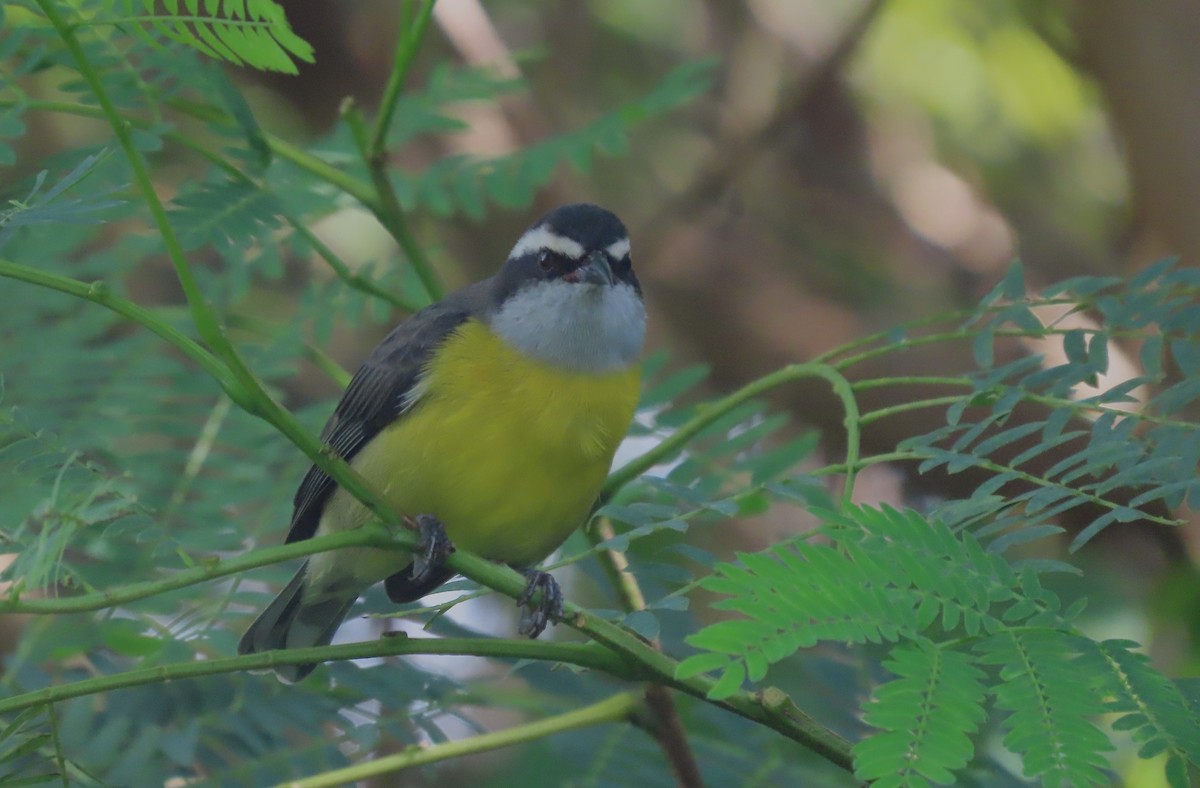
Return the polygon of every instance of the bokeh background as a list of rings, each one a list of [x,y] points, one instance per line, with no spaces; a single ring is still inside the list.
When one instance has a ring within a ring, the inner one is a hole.
[[[419,84],[442,59],[491,67],[527,80],[529,90],[496,102],[465,102],[454,111],[471,125],[467,133],[425,136],[404,148],[393,164],[416,171],[448,153],[496,156],[586,123],[607,109],[649,91],[671,69],[687,61],[715,58],[713,87],[690,105],[636,127],[628,151],[603,158],[588,176],[564,167],[529,210],[489,209],[485,220],[414,213],[413,228],[446,283],[454,287],[492,273],[529,220],[562,201],[593,200],[618,212],[632,231],[634,258],[652,314],[651,346],[668,350],[673,365],[708,364],[707,393],[719,393],[779,367],[895,325],[976,304],[1017,257],[1033,287],[1083,274],[1125,274],[1165,255],[1200,261],[1200,3],[1195,0],[972,0],[439,0],[432,31],[411,76]],[[314,46],[317,60],[294,77],[234,70],[261,125],[289,140],[308,141],[330,133],[347,96],[369,112],[378,100],[391,66],[399,4],[388,0],[295,0],[283,3],[295,31]],[[1188,528],[1170,532],[1136,524],[1112,528],[1079,559],[1090,567],[1084,590],[1096,600],[1095,626],[1148,643],[1160,666],[1177,675],[1195,668],[1191,631],[1200,617]],[[403,262],[386,233],[365,211],[347,207],[312,228],[350,263]],[[918,478],[902,467],[873,469],[861,479],[860,499],[901,504],[968,493],[981,479],[970,474]],[[820,429],[827,452],[838,453],[843,412],[822,383],[786,388],[772,404],[794,415],[795,430]],[[973,367],[970,346],[889,354],[859,370],[862,375],[961,375]],[[99,125],[39,114],[17,147],[24,163],[108,133]],[[794,511],[780,510],[722,530],[714,552],[760,547],[806,525]],[[867,453],[878,453],[942,423],[933,409],[881,421],[865,434]],[[352,368],[400,313],[376,322],[336,327],[329,353]],[[313,369],[286,384],[296,406],[336,396],[335,384]],[[176,298],[168,267],[145,269],[131,290],[148,302]],[[200,162],[169,148],[159,162],[164,192],[198,173]],[[257,296],[268,313],[290,285],[274,281]],[[292,277],[329,276],[318,263],[289,266]],[[865,391],[872,407],[887,406],[891,391]]]

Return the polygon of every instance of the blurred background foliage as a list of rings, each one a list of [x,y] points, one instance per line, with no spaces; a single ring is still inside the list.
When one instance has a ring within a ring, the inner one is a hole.
[[[413,232],[450,288],[493,273],[529,219],[557,203],[587,199],[611,207],[628,223],[652,318],[650,345],[668,350],[670,370],[701,362],[712,370],[703,385],[712,394],[895,324],[973,305],[1019,256],[1032,287],[1082,274],[1129,274],[1161,255],[1200,260],[1200,6],[1192,0],[975,0],[586,0],[441,0],[411,82],[453,100],[448,117],[407,96],[393,134],[407,142],[391,162]],[[99,521],[136,539],[152,518],[160,524],[138,565],[186,565],[195,553],[242,550],[247,533],[268,544],[283,536],[291,493],[307,462],[277,434],[217,397],[194,369],[102,311],[0,280],[0,312],[36,316],[34,324],[0,320],[0,362],[6,435],[5,506],[37,508],[47,467],[73,477],[70,523],[42,530],[65,538]],[[403,662],[364,670],[332,664],[323,681],[286,689],[246,676],[127,691],[112,703],[163,715],[156,739],[138,738],[168,769],[195,763],[198,750],[234,766],[210,778],[243,785],[329,767],[352,745],[373,747],[503,725],[527,706],[554,707],[554,699],[517,697],[530,686],[571,699],[598,691],[569,672],[522,666],[515,685],[503,671],[466,683],[412,670],[412,697],[379,697],[372,677]],[[205,179],[205,161],[168,138],[151,140],[159,192],[172,199],[204,286],[247,340],[251,361],[312,428],[320,426],[340,385],[304,356],[307,339],[351,369],[403,312],[343,286],[303,242],[244,245],[239,238],[272,230],[211,222],[213,205],[232,206],[227,222],[272,216],[273,205],[240,211],[266,193]],[[345,99],[374,108],[390,72],[399,4],[386,0],[283,2],[293,29],[316,53],[294,76],[201,65],[235,82],[262,129],[334,154],[349,145],[338,118]],[[1080,558],[1097,631],[1141,640],[1167,674],[1195,674],[1199,587],[1194,573],[1195,531],[1138,526],[1108,529]],[[652,743],[623,728],[600,744],[591,730],[405,777],[413,784],[565,782],[620,785],[632,761],[654,762]],[[232,651],[236,633],[220,622],[240,591],[194,597],[185,617],[165,618],[189,592],[154,600],[119,638],[104,629],[107,658],[152,664]],[[57,229],[36,248],[79,278],[117,273],[137,301],[175,309],[183,302],[158,243],[115,222],[81,254],[92,229]],[[39,170],[65,175],[63,152],[107,142],[110,131],[98,120],[0,107],[1,194],[23,199]],[[820,762],[799,760],[793,745],[696,704],[714,784],[834,779]],[[412,300],[420,286],[387,232],[361,207],[340,204],[307,228],[358,272]],[[0,647],[11,661],[0,683],[33,686],[108,670],[82,661],[61,663],[59,676],[36,676],[54,655],[88,651],[97,632],[72,621],[0,620]],[[547,185],[496,207],[453,183],[465,161],[508,156],[569,133],[561,158]],[[92,698],[62,704],[61,736],[84,747],[109,784],[136,784],[129,716],[109,714],[97,728]],[[864,661],[830,650],[781,681],[848,732],[860,725],[840,695],[860,685]],[[859,480],[857,500],[901,505],[969,496],[983,472],[915,476],[912,468],[875,466]],[[773,407],[792,414],[792,436],[819,428],[827,462],[840,456],[842,408],[820,381],[798,383],[772,396]],[[810,525],[795,509],[779,507],[704,531],[705,548],[718,555],[762,547]],[[280,719],[324,708],[328,725],[347,711],[326,693],[331,680],[347,698],[379,698],[354,712],[381,724],[338,727],[341,740],[305,735],[287,764],[272,763]],[[862,377],[960,375],[974,366],[970,344],[891,353],[860,366]],[[864,432],[865,453],[879,453],[942,425],[942,413],[917,411],[874,423]],[[102,552],[88,555],[86,539],[71,582],[86,587],[118,583]],[[319,190],[289,191],[287,164],[271,168],[289,209],[304,216],[329,197]],[[62,100],[52,72],[5,73],[31,99]],[[884,388],[862,391],[864,409],[884,408],[914,393]],[[11,56],[21,10],[13,7],[0,34],[0,58]],[[99,160],[90,176],[118,185],[128,178],[112,161]],[[54,353],[55,343],[90,344],[88,363]],[[189,489],[188,462],[205,464],[207,494]],[[582,575],[569,593],[586,602],[597,581]],[[476,701],[481,712],[448,720],[444,709]],[[432,162],[449,162],[428,181],[402,174],[427,172]],[[440,72],[447,63],[487,69],[483,72]],[[412,702],[424,709],[401,717],[387,712]],[[61,415],[101,412],[106,424]],[[479,622],[501,615],[483,599]],[[720,749],[741,736],[758,748]],[[387,611],[381,599],[368,598],[364,612]],[[699,61],[714,59],[707,90]],[[172,638],[146,637],[147,625],[171,632]],[[1041,549],[1057,557],[1071,536]],[[4,253],[19,259],[20,237]]]

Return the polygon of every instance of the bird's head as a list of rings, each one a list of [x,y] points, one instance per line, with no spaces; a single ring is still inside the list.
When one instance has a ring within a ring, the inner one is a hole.
[[[523,354],[555,366],[582,372],[607,372],[627,367],[635,361],[643,346],[646,318],[640,286],[632,268],[629,236],[622,222],[612,213],[595,205],[581,203],[562,206],[543,216],[518,239],[500,273],[495,277],[488,321],[494,332]]]

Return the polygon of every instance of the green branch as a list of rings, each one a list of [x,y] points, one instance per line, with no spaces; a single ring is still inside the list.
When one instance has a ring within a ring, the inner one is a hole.
[[[1041,394],[1031,390],[1021,390],[1021,401],[1043,405],[1051,409],[1068,408],[1081,414],[1086,411],[1111,414],[1120,418],[1134,416],[1140,422],[1186,429],[1194,429],[1196,425],[1188,421],[1141,411],[1134,413],[1127,409],[1094,401],[1087,397],[1076,399]],[[943,376],[914,376],[906,377],[869,379],[852,383],[855,392],[876,388],[903,385],[941,385],[958,388],[974,389],[975,383],[971,378]],[[918,400],[893,407],[899,408],[906,406],[908,410],[960,402],[964,395]],[[889,415],[890,408],[883,408],[863,415],[863,423]],[[1020,390],[1020,384],[1007,384],[1011,388]]]
[[[430,301],[437,301],[443,296],[442,289],[431,264],[408,227],[403,211],[387,171],[388,162],[386,152],[375,152],[371,150],[365,122],[354,102],[347,100],[341,108],[341,117],[350,129],[352,136],[367,167],[378,205],[375,215],[397,242],[420,279]]]
[[[382,208],[376,215],[397,241],[421,281],[430,301],[440,300],[444,293],[431,263],[409,229],[393,185],[387,173],[388,160],[386,140],[404,83],[424,39],[436,0],[423,0],[410,26],[401,33],[393,64],[369,142],[362,136],[360,148]]]
[[[660,684],[649,683],[645,691],[645,699],[654,721],[652,733],[670,764],[680,786],[699,786],[703,783],[697,763],[673,698],[668,690]],[[597,518],[585,532],[611,583],[617,591],[624,609],[628,613],[646,609],[645,597],[636,578],[629,570],[629,565],[624,553],[601,547],[604,541],[615,536],[612,524],[608,518]],[[656,638],[652,643],[654,648],[661,651],[661,642]]]
[[[356,273],[299,219],[289,213],[281,212],[280,216],[309,244],[347,286],[387,302],[406,312],[415,312],[423,306],[383,288],[374,282]],[[368,202],[373,201],[373,193],[368,185],[349,176],[307,153],[276,138],[270,138],[267,144],[273,151],[299,165],[298,159],[308,164],[304,169],[328,182],[337,178],[337,185],[374,212]],[[251,184],[260,189],[265,188],[238,165],[189,136],[175,131],[161,132],[162,138],[190,150],[208,161],[234,179]],[[99,108],[66,102],[35,100],[26,101],[0,100],[0,109],[19,106],[27,110],[38,110],[89,118],[104,119],[104,114]],[[157,124],[135,117],[125,119],[132,127],[144,130],[154,130]],[[312,172],[315,167],[320,173]]]
[[[894,349],[901,346],[907,346],[912,338],[907,334],[914,330],[947,323],[962,323],[980,318],[984,315],[997,314],[1009,307],[1009,303],[987,305],[983,307],[966,308],[915,319],[869,335],[864,336],[838,346],[813,358],[810,363],[829,363],[843,371],[848,367],[874,355],[875,348],[866,355],[843,358],[835,362],[834,359],[850,352],[882,343],[882,347]],[[1063,298],[1040,299],[1033,306],[1061,305],[1087,308],[1091,306],[1091,299]],[[965,325],[959,330],[969,330]]]
[[[270,150],[275,154],[349,195],[379,218],[383,211],[382,203],[370,184],[350,175],[340,168],[277,136],[264,132],[264,137]]]
[[[277,340],[287,332],[294,331],[295,327],[291,324],[241,313],[231,313],[227,315],[228,324],[233,328],[242,330],[270,340]],[[348,371],[326,352],[310,342],[303,341],[300,354],[340,388],[345,390],[352,378],[352,373]]]
[[[365,132],[355,131],[354,135],[371,177],[370,183],[364,182],[305,150],[268,132],[263,132],[263,139],[273,153],[351,196],[370,211],[396,241],[420,278],[430,300],[440,299],[442,291],[431,264],[408,227],[393,187],[386,173],[386,157],[381,157],[373,164]],[[231,126],[235,123],[222,109],[206,104],[173,100],[167,102],[168,106],[198,119]],[[343,117],[352,125],[355,111],[351,103],[343,108]]]
[[[761,723],[798,742],[843,768],[850,769],[850,744],[836,734],[796,710],[766,704],[761,694],[740,692],[721,701],[711,701],[707,695],[716,682],[706,676],[697,676],[681,680],[675,678],[676,660],[662,653],[630,631],[593,615],[588,611],[569,602],[564,605],[564,623],[630,660],[649,673],[645,679],[678,689],[700,699],[720,706],[748,719]],[[451,569],[479,583],[515,599],[525,590],[525,578],[515,571],[459,550],[450,556],[447,563]]]
[[[660,443],[610,474],[603,489],[602,497],[609,497],[657,464],[671,460],[682,451],[696,435],[734,409],[776,387],[806,378],[819,377],[829,382],[842,404],[847,444],[845,465],[847,469],[843,500],[848,502],[852,493],[860,449],[859,410],[851,384],[838,370],[825,363],[807,363],[789,365],[750,382],[734,392],[716,401],[698,406],[696,415]]]
[[[294,231],[309,244],[334,272],[345,285],[385,301],[402,310],[412,312],[419,310],[421,306],[383,288],[372,281],[351,270],[349,266],[302,221],[289,213],[280,211],[280,215]],[[174,132],[165,132],[162,137],[186,147],[204,158],[234,179],[251,185],[260,190],[267,191],[264,185],[252,177],[236,164],[185,135]]]
[[[271,669],[282,666],[378,657],[420,655],[478,656],[488,658],[527,659],[568,663],[617,675],[632,675],[629,667],[613,654],[591,644],[563,643],[522,639],[384,637],[378,640],[325,646],[271,651],[233,657],[175,663],[72,682],[0,699],[0,715],[73,698],[162,682],[247,671]]]
[[[417,540],[415,534],[400,530],[393,532],[378,523],[370,523],[364,527],[274,547],[262,548],[228,559],[203,559],[199,565],[178,571],[163,579],[134,583],[114,589],[61,598],[41,598],[22,600],[17,597],[18,590],[15,585],[7,600],[0,602],[0,614],[65,614],[87,612],[110,608],[252,569],[339,548],[361,546],[403,550],[414,550]]]
[[[166,23],[189,23],[198,25],[270,32],[277,26],[276,22],[267,20],[247,19],[239,19],[222,16],[206,16],[182,14],[172,15],[137,15],[106,17],[91,19],[81,19],[72,24],[73,28],[81,29],[91,27],[120,27],[132,24],[145,24],[162,25]]]
[[[349,784],[416,766],[497,749],[543,738],[555,734],[600,724],[626,721],[633,717],[640,706],[640,701],[636,693],[621,693],[589,706],[503,730],[428,746],[413,745],[400,752],[341,769],[286,783],[287,788],[324,788]]]
[[[224,391],[236,385],[228,369],[204,347],[169,324],[161,320],[151,311],[113,293],[107,283],[100,281],[89,283],[28,267],[0,259],[0,276],[58,291],[85,300],[93,302],[135,322],[163,339],[196,363],[213,377]]]
[[[146,309],[110,294],[103,283],[90,285],[65,277],[40,272],[0,260],[0,275],[8,276],[99,303],[131,319],[163,338],[193,358],[220,383],[232,400],[248,413],[268,422],[306,454],[312,461],[385,523],[391,526],[403,526],[402,519],[360,474],[334,453],[315,435],[306,430],[292,414],[272,399],[247,369],[256,388],[249,390],[238,387],[230,378],[230,371],[207,351]]]
[[[239,385],[225,389],[231,398],[240,404],[254,391],[262,389],[239,357],[221,328],[214,313],[208,306],[187,262],[181,245],[171,225],[165,208],[156,191],[145,160],[134,143],[130,126],[118,111],[94,66],[87,57],[76,35],[76,29],[62,17],[52,0],[37,0],[38,5],[63,42],[110,125],[130,165],[134,181],[146,202],[192,313],[192,318],[201,336],[213,351],[227,366]]]
[[[904,337],[902,343],[892,343],[873,348],[837,361],[833,366],[840,371],[844,371],[850,367],[872,359],[894,353],[899,349],[906,350],[917,347],[945,342],[973,340],[982,330],[974,327],[965,327],[959,329],[941,332],[915,337]],[[1053,336],[1064,336],[1072,333],[1095,334],[1106,333],[1113,337],[1127,336],[1140,339],[1142,335],[1132,332],[1105,331],[1099,328],[1058,328],[1046,327],[1036,331],[1019,328],[998,328],[991,331],[993,337],[1023,339]],[[859,343],[851,343],[831,352],[836,353]],[[1035,305],[1055,304],[1055,301],[1045,301]]]
[[[396,241],[420,278],[430,300],[441,298],[441,290],[431,264],[408,227],[393,188],[381,164],[377,167],[367,166],[371,173],[371,183],[364,182],[340,168],[269,132],[263,132],[263,138],[272,153],[347,194],[369,210]],[[200,120],[233,126],[234,122],[221,108],[201,103],[173,100],[167,102],[168,106]],[[365,146],[360,144],[365,161],[368,156]]]
[[[301,221],[284,213],[283,217],[296,233],[304,239],[330,267],[343,283],[366,294],[379,298],[406,312],[417,312],[421,306],[381,287],[374,282],[351,270],[345,262]]]
[[[347,194],[374,213],[379,213],[380,204],[371,185],[349,174],[345,170],[334,165],[282,138],[263,129],[262,136],[272,154],[284,159]],[[229,129],[237,129],[237,123],[226,111],[215,105],[175,98],[163,102],[169,107],[197,120],[221,125]],[[45,106],[46,102],[28,103],[22,106],[55,109]]]
[[[414,61],[430,21],[436,0],[424,0],[415,17],[406,30],[402,30],[393,63],[393,67],[384,91],[368,149],[371,157],[383,157],[386,152],[386,140],[404,83]],[[405,23],[403,11],[401,25]]]
[[[863,414],[859,425],[864,427],[876,421],[892,416],[917,410],[941,406],[947,406],[955,404],[962,400],[962,396],[950,396],[905,402],[880,408]]]
[[[432,266],[408,226],[382,161],[378,167],[372,167],[364,145],[363,154],[373,178],[370,183],[361,180],[334,165],[280,137],[264,131],[262,136],[272,153],[350,196],[370,211],[395,240],[420,278],[430,300],[438,300],[443,293]],[[401,299],[354,274],[323,245],[313,244],[316,250],[350,286],[386,299],[406,311],[415,311],[421,306]],[[42,110],[95,118],[108,119],[104,110],[65,102],[36,100],[26,102],[0,101],[0,107],[20,106],[26,109]],[[220,107],[177,99],[166,101],[167,106],[192,117],[207,122],[233,126],[234,122]],[[176,132],[166,132],[161,136],[195,151],[228,172],[241,171],[187,136]],[[153,124],[134,118],[122,118],[123,122],[134,128],[153,129]],[[311,234],[304,231],[303,226],[285,216],[289,223],[308,239]]]
[[[263,548],[246,555],[180,571],[169,578],[68,599],[31,600],[0,605],[0,612],[68,613],[88,611],[110,607],[275,562],[346,546],[368,546],[406,550],[415,547],[415,535],[390,532],[383,525],[369,524],[362,528],[273,548]],[[675,688],[712,704],[707,697],[715,682],[706,676],[675,679],[678,662],[653,648],[636,635],[569,602],[565,604],[563,623],[591,637],[606,652],[604,657],[572,652],[573,657],[590,660],[587,665],[625,679],[647,680]],[[352,644],[345,646],[279,651],[241,657],[165,666],[52,687],[0,701],[0,713],[65,698],[97,693],[144,683],[289,664],[305,664],[329,658],[352,658],[381,655],[322,650],[367,645]],[[793,709],[765,702],[763,694],[740,692],[715,704],[748,719],[764,724],[845,768],[850,768],[850,744],[828,729]],[[514,570],[460,550],[451,555],[447,562],[450,569],[516,600],[525,590],[526,579]],[[475,646],[465,647],[463,653],[489,656],[494,640],[468,639]],[[590,643],[580,648],[600,649]]]

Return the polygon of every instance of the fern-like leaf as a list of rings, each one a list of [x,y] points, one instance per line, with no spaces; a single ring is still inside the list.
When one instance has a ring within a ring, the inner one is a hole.
[[[973,665],[971,656],[948,648],[940,648],[922,639],[912,645],[896,647],[884,665],[896,678],[876,689],[864,712],[865,721],[883,730],[859,742],[854,746],[855,776],[873,781],[876,786],[907,786],[924,784],[921,777],[940,784],[954,783],[954,771],[967,765],[974,753],[971,737],[985,719],[983,672]]]
[[[913,639],[940,622],[943,631],[975,636],[1001,631],[1012,625],[1066,627],[1071,616],[1061,612],[1058,597],[1042,586],[1035,571],[1016,572],[999,555],[986,551],[970,533],[955,534],[945,524],[911,511],[852,506],[844,512],[813,510],[825,521],[832,545],[793,540],[758,554],[739,554],[739,564],[719,564],[713,574],[701,583],[706,589],[727,596],[713,607],[736,611],[745,617],[710,625],[686,639],[691,645],[724,656],[724,662],[703,654],[685,661],[679,671],[685,675],[721,668],[725,690],[734,691],[742,682],[729,676],[731,670],[755,682],[764,677],[768,666],[818,642],[865,643]]]
[[[1200,332],[1194,304],[1200,292],[1200,276],[1164,260],[1125,282],[1108,277],[1078,278],[1035,297],[1026,295],[1019,267],[987,298],[975,317],[974,352],[980,369],[971,375],[972,390],[947,409],[946,426],[901,444],[923,459],[921,473],[942,467],[952,474],[975,467],[993,475],[977,489],[974,498],[981,501],[1004,491],[1009,510],[979,533],[999,534],[1018,526],[1026,533],[1018,538],[1004,533],[1002,546],[1056,532],[1055,517],[1088,504],[1101,512],[1072,541],[1076,550],[1109,525],[1140,520],[1171,524],[1170,518],[1147,512],[1152,503],[1171,511],[1200,498],[1200,426],[1177,414],[1200,397]],[[1048,365],[1041,356],[1024,356],[997,366],[993,344],[1001,333],[1060,343],[1065,361]],[[1124,376],[1097,392],[1094,387],[1109,370],[1109,348],[1124,337],[1137,337],[1144,375]],[[1076,308],[1096,314],[1098,328],[1065,328],[1043,321],[1036,307],[1052,303],[1060,310],[1066,294],[1077,300]],[[1163,387],[1146,402],[1135,402],[1134,394],[1156,386]],[[1048,468],[1040,461],[1053,450],[1064,457]],[[1168,361],[1182,374],[1182,379],[1167,381]],[[1017,406],[1031,403],[1038,409],[1023,409],[1019,418],[1012,418]],[[968,408],[988,410],[965,420]],[[1047,526],[1038,532],[1028,530],[1032,525]]]
[[[61,774],[60,765],[68,768],[72,766],[58,749],[58,743],[54,727],[56,723],[52,715],[46,715],[46,706],[34,706],[8,719],[0,719],[0,786],[46,785],[56,781],[66,785],[66,775]]]
[[[1102,753],[1114,749],[1107,737],[1091,720],[1106,711],[1103,700],[1096,690],[1095,673],[1080,669],[1070,636],[1052,630],[1014,629],[985,638],[975,646],[983,663],[999,665],[1001,683],[995,688],[996,706],[1011,713],[1004,722],[1007,733],[1003,742],[1009,750],[1022,756],[1025,776],[1039,779],[1047,786],[1077,786],[1109,782],[1104,772],[1108,765]]]
[[[962,626],[968,636],[978,635],[982,628],[995,629],[996,621],[990,612],[993,605],[1012,602],[1021,596],[1017,575],[1001,556],[987,552],[971,534],[957,534],[939,520],[927,518],[912,510],[901,511],[885,506],[879,509],[866,507],[849,509],[845,513],[821,512],[822,519],[831,526],[830,534],[848,553],[851,561],[867,566],[875,582],[913,590],[923,628],[938,614],[946,631]]]
[[[45,170],[38,173],[30,190],[23,199],[10,201],[7,208],[0,209],[0,248],[4,245],[20,227],[47,224],[83,224],[104,222],[104,211],[121,205],[122,201],[111,197],[117,189],[104,189],[86,196],[67,196],[69,192],[77,186],[104,161],[108,154],[105,150],[99,154],[86,156],[69,172],[48,188],[44,188],[49,172]]]
[[[298,74],[295,59],[313,63],[313,48],[292,31],[281,6],[271,0],[183,0],[182,9],[179,0],[161,0],[167,13],[162,14],[158,0],[114,0],[113,5],[119,7],[128,17],[108,20],[98,19],[91,24],[115,23],[129,24],[135,32],[148,41],[154,41],[147,31],[151,31],[212,58],[240,65],[245,64],[258,69]]]
[[[604,115],[582,128],[527,147],[510,155],[489,159],[475,159],[463,156],[445,157],[417,176],[393,176],[399,200],[406,210],[422,206],[439,215],[449,215],[460,210],[473,217],[481,217],[488,202],[515,208],[529,206],[539,188],[548,183],[563,162],[569,162],[583,172],[591,171],[597,151],[609,154],[619,153],[627,146],[629,129],[637,122],[685,104],[709,86],[713,62],[696,61],[677,68],[666,76],[651,92]]]
[[[1113,723],[1113,729],[1130,731],[1135,742],[1140,744],[1139,757],[1150,758],[1166,752],[1170,761],[1187,762],[1200,767],[1200,713],[1189,705],[1180,687],[1152,667],[1147,656],[1134,650],[1139,645],[1127,640],[1109,640],[1097,642],[1080,638],[1077,645],[1089,670],[1103,679],[1103,693],[1109,697],[1108,712],[1120,715]]]
[[[145,509],[139,505],[128,480],[108,476],[102,469],[82,459],[78,452],[65,449],[53,437],[26,427],[12,409],[0,411],[0,471],[13,515],[23,508],[22,516],[3,533],[6,551],[17,553],[15,559],[0,575],[27,588],[42,588],[74,578],[73,570],[64,564],[63,557],[68,547],[78,544],[81,532],[93,537],[104,527],[145,521]]]

